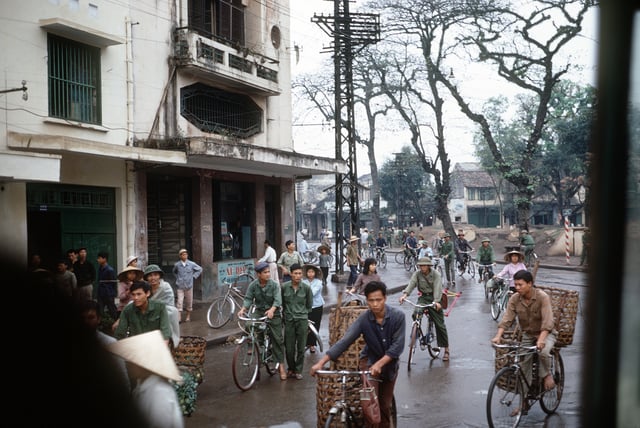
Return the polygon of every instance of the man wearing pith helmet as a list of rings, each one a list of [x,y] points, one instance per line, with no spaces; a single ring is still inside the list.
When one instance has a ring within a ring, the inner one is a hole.
[[[495,256],[494,251],[489,238],[486,237],[481,240],[481,245],[478,251],[477,259],[479,265],[478,274],[479,272],[478,283],[481,283],[484,270],[486,268],[489,273],[489,278],[493,277],[493,271],[492,266],[495,262]]]
[[[413,289],[417,287],[419,293],[418,304],[429,304],[434,303],[436,306],[427,308],[429,315],[435,323],[436,331],[437,343],[439,347],[444,347],[443,361],[448,361],[450,356],[449,351],[448,335],[444,319],[444,315],[441,301],[443,297],[442,288],[442,279],[439,272],[432,269],[433,263],[430,258],[426,257],[418,260],[419,271],[414,272],[407,286],[403,291],[399,301],[401,305],[410,294]],[[418,313],[424,310],[420,308],[416,308],[413,315],[414,319]]]

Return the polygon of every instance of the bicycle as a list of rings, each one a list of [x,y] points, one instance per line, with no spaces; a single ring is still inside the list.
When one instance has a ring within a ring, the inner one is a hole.
[[[417,265],[418,258],[414,250],[409,250],[408,254],[405,255],[404,262],[404,268],[409,272],[413,272],[418,270]]]
[[[354,413],[355,409],[354,404],[348,399],[349,388],[357,387],[358,383],[350,381],[354,376],[366,376],[370,375],[370,371],[332,370],[317,370],[316,375],[340,376],[340,395],[333,404],[328,413],[324,428],[341,427],[355,428],[361,426],[361,421],[359,421]],[[397,427],[397,413],[395,400],[395,396],[392,401],[391,416],[392,427]],[[377,381],[376,379],[370,378],[370,380]]]
[[[527,268],[530,268],[534,266],[538,259],[538,256],[536,252],[535,253],[535,248],[526,248],[528,247],[523,245],[520,247],[520,251],[524,254],[524,263]]]
[[[378,266],[384,269],[386,269],[387,263],[387,257],[385,247],[376,247],[376,252],[375,256],[376,262]]]
[[[470,255],[473,250],[468,251],[459,251],[460,256],[456,261],[457,268],[459,274],[462,278],[465,272],[470,275],[471,279],[475,277],[475,266],[472,260]]]
[[[227,287],[226,292],[222,295],[214,299],[207,310],[207,323],[212,328],[217,329],[222,327],[232,320],[234,314],[238,308],[242,307],[242,303],[245,296],[241,291],[240,286],[250,284],[255,278],[249,273],[240,274],[233,282],[223,281]]]
[[[511,344],[492,344],[497,349],[504,349],[508,351],[502,358],[512,359],[513,362],[497,371],[489,386],[486,405],[487,419],[490,428],[505,427],[517,427],[523,415],[526,415],[533,404],[538,400],[543,411],[548,414],[554,413],[559,405],[562,397],[564,386],[564,364],[558,347],[554,347],[551,352],[550,370],[554,379],[555,387],[550,390],[545,390],[543,379],[538,376],[539,368],[539,353],[535,345],[531,346],[524,346],[519,343]],[[533,360],[531,366],[531,383],[527,380],[527,376],[520,364],[521,358],[530,355]]]
[[[309,247],[308,249],[301,254],[304,261],[309,264],[313,264],[318,262],[319,260],[319,252],[317,251],[317,247]]]
[[[267,373],[271,376],[278,372],[280,363],[275,361],[273,357],[271,339],[268,333],[268,324],[270,320],[265,316],[256,318],[239,316],[239,325],[245,331],[245,335],[235,341],[237,345],[233,355],[232,366],[232,373],[234,382],[239,389],[243,391],[249,390],[259,378],[259,368],[261,364],[265,367]],[[255,308],[251,307],[250,312],[252,314]]]
[[[493,319],[497,321],[500,315],[506,308],[509,299],[513,292],[508,285],[508,281],[501,278],[495,277],[494,283],[496,286],[492,291],[490,300],[491,312]]]
[[[440,274],[441,278],[444,278],[444,262],[442,258],[438,257],[432,257],[432,260],[433,264],[432,269],[438,271]]]
[[[482,264],[478,263],[478,272],[480,277],[479,280],[483,285],[484,291],[485,299],[488,299],[490,294],[487,285],[488,281],[493,277],[493,267],[496,263],[488,264]]]
[[[421,304],[415,303],[407,299],[403,300],[409,303],[416,308],[423,310],[415,314],[411,329],[409,345],[409,352],[407,368],[410,372],[416,348],[419,344],[420,349],[423,350],[427,349],[432,359],[436,359],[440,354],[440,348],[432,345],[436,337],[435,332],[435,323],[430,317],[427,309],[430,307],[435,307],[435,303],[427,304]],[[422,322],[423,314],[427,316],[427,328],[423,333]]]

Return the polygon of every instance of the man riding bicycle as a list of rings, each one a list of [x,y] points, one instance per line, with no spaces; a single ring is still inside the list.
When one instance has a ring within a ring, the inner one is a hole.
[[[479,274],[478,281],[479,284],[482,280],[484,269],[488,269],[487,270],[489,274],[489,278],[493,277],[493,271],[492,266],[495,262],[495,256],[494,251],[489,238],[486,237],[481,240],[481,246],[478,251],[477,256],[479,267],[478,272]]]
[[[418,242],[415,236],[415,231],[411,230],[408,237],[406,238],[405,243],[405,255],[412,255],[413,257],[417,257],[418,247]]]
[[[427,304],[436,303],[435,308],[428,307],[429,314],[435,325],[437,342],[439,347],[444,347],[444,352],[443,361],[448,361],[450,357],[447,329],[444,320],[441,301],[443,295],[442,290],[442,279],[438,271],[431,269],[433,263],[431,259],[426,257],[420,259],[417,264],[420,270],[416,272],[414,272],[407,286],[403,291],[399,301],[400,305],[410,295],[413,289],[417,287],[419,293],[418,304]],[[413,313],[414,320],[417,314]],[[422,309],[417,310],[419,313]]]
[[[455,246],[456,260],[458,261],[460,268],[460,272],[465,272],[468,261],[468,254],[462,253],[468,251],[472,251],[473,249],[468,242],[464,237],[465,236],[464,232],[461,228],[458,232],[458,236],[455,242]]]
[[[490,340],[498,345],[506,328],[510,327],[516,316],[523,334],[522,339],[522,345],[529,346],[535,344],[540,352],[540,370],[538,374],[544,381],[544,390],[551,390],[556,386],[550,368],[550,353],[555,344],[557,333],[555,329],[551,300],[548,294],[541,290],[533,287],[533,277],[530,271],[520,270],[514,274],[514,281],[516,292],[510,298],[504,315],[498,326],[497,334]],[[530,379],[531,376],[531,359],[527,358],[522,366]]]
[[[520,244],[523,250],[525,263],[528,267],[530,264],[530,260],[535,247],[535,243],[534,239],[527,230],[521,230],[520,235],[521,233],[520,240]]]

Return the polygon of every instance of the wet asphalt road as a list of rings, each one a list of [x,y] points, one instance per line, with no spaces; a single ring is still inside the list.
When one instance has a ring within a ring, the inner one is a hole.
[[[407,351],[401,356],[401,368],[395,391],[398,413],[398,428],[425,427],[487,427],[485,408],[487,389],[494,373],[494,352],[489,340],[495,333],[497,324],[492,318],[481,287],[473,280],[467,278],[458,281],[456,291],[462,291],[462,295],[446,320],[451,350],[451,360],[444,363],[441,359],[431,360],[427,352],[418,350],[411,371],[407,371]],[[280,381],[277,375],[271,377],[261,368],[261,378],[251,391],[242,392],[234,385],[231,372],[231,364],[234,348],[233,343],[207,348],[205,367],[205,382],[199,386],[196,412],[185,419],[187,428],[213,427],[295,427],[312,428],[317,426],[316,397],[316,381],[308,375],[308,368],[319,358],[319,354],[306,353],[305,376],[302,380]],[[582,314],[586,299],[585,274],[578,272],[540,269],[535,283],[551,286],[560,286],[579,290],[581,301],[573,344],[562,349],[566,378],[563,398],[556,415],[547,416],[537,403],[520,423],[520,427],[580,427],[580,375],[582,360],[584,319]],[[409,305],[398,306],[399,293],[388,296],[387,303],[400,308],[407,314],[407,336],[410,330],[411,309]],[[321,334],[328,346],[328,315],[324,315]],[[403,269],[390,262],[388,269]]]

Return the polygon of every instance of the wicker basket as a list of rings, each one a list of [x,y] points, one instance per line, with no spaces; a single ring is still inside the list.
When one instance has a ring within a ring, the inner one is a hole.
[[[182,336],[181,335],[179,345],[172,350],[174,359],[179,370],[185,370],[190,371],[195,377],[199,384],[204,380],[204,366],[206,345],[206,341],[203,337],[195,336]]]
[[[330,313],[329,320],[329,345],[331,346],[344,336],[347,329],[362,313],[368,309],[366,306],[345,306],[343,307],[333,308]],[[365,345],[364,337],[360,336],[335,362],[332,362],[331,367],[332,370],[359,370],[359,355]]]
[[[513,364],[513,355],[508,353],[511,351],[507,348],[495,348],[495,370],[496,374],[501,368]],[[518,343],[522,340],[521,330],[511,330],[503,332],[501,344],[513,344]]]
[[[574,335],[578,309],[579,301],[579,294],[577,291],[545,286],[536,285],[536,288],[546,292],[550,296],[557,334],[556,347],[563,347],[572,344]]]
[[[336,400],[340,399],[342,395],[341,382],[341,376],[336,374],[323,374],[317,373],[316,378],[317,382],[316,393],[317,421],[317,428],[324,428],[330,410]],[[364,424],[360,402],[359,390],[361,387],[361,377],[357,375],[347,376],[347,400],[356,419],[356,426],[363,426]],[[332,425],[336,427],[341,426],[337,423]]]

